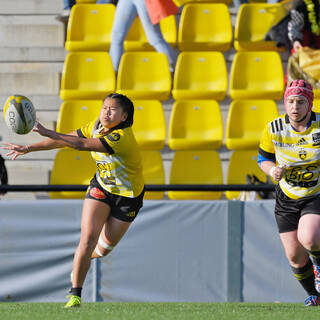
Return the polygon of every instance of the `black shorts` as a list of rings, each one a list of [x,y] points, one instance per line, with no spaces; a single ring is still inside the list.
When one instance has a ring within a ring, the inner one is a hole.
[[[127,222],[131,222],[134,220],[143,204],[144,190],[142,192],[138,197],[133,198],[125,197],[113,194],[103,189],[100,185],[95,177],[90,181],[90,185],[87,191],[85,198],[92,199],[105,203],[109,205],[111,209],[110,215],[120,220]]]
[[[276,195],[275,216],[278,227],[279,233],[282,233],[297,230],[300,217],[306,214],[316,214],[320,215],[320,196],[318,195],[300,198],[301,199],[292,199],[287,196],[281,189],[278,184],[276,187]]]

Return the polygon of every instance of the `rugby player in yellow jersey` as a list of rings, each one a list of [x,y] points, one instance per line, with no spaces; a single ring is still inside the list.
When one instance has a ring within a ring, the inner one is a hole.
[[[86,194],[82,210],[81,233],[79,244],[74,255],[72,285],[70,299],[65,307],[81,306],[81,290],[92,258],[98,258],[107,255],[121,239],[138,213],[143,204],[144,185],[141,160],[138,146],[131,128],[133,123],[134,107],[130,99],[120,94],[114,93],[109,95],[104,99],[99,118],[79,129],[68,134],[62,134],[48,129],[37,123],[33,130],[48,138],[40,142],[25,146],[10,144],[6,144],[5,149],[10,150],[7,155],[15,159],[19,156],[33,151],[46,150],[64,147],[69,147],[79,150],[91,151],[92,156],[96,162],[97,171],[91,182]]]
[[[305,306],[315,306],[320,305],[320,185],[319,177],[320,173],[320,114],[311,111],[313,104],[313,91],[311,85],[303,80],[294,80],[287,86],[284,96],[284,102],[285,114],[268,123],[262,135],[260,143],[258,161],[262,170],[278,182],[276,186],[276,195],[275,216],[282,243],[288,260],[295,276],[309,295],[305,302]]]

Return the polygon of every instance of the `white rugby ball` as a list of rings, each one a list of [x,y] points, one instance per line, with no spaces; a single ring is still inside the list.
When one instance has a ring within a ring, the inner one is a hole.
[[[10,129],[14,132],[18,134],[26,134],[31,131],[34,126],[36,119],[36,112],[34,107],[31,101],[27,97],[20,95],[13,95],[8,98],[4,106],[4,110],[3,110],[5,122]]]

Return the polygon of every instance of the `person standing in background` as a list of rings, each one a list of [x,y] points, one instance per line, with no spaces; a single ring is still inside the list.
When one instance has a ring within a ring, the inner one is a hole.
[[[288,23],[288,37],[292,44],[293,50],[291,53],[297,52],[301,47],[307,46],[316,49],[320,49],[320,28],[319,24],[320,20],[320,5],[318,1],[314,0],[304,0],[299,2],[297,6],[294,9],[290,10],[290,20]]]
[[[124,42],[129,30],[137,15],[139,16],[142,25],[147,37],[149,43],[159,52],[165,53],[168,59],[170,67],[170,71],[173,73],[177,57],[177,54],[169,44],[165,40],[162,35],[159,22],[163,18],[169,15],[178,13],[178,7],[170,0],[166,0],[152,1],[152,2],[145,0],[119,0],[117,5],[111,36],[110,55],[114,69],[117,73],[121,57],[124,51]]]

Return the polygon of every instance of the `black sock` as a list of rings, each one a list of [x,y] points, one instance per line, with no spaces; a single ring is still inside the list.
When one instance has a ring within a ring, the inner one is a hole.
[[[309,259],[307,263],[304,267],[300,268],[295,268],[291,266],[294,275],[308,294],[309,295],[318,295],[318,293],[315,288],[314,283],[314,278],[313,265],[310,259]]]
[[[316,266],[320,266],[320,251],[308,251],[309,254],[312,261]]]
[[[76,296],[81,297],[81,293],[82,289],[81,287],[79,288],[71,288],[71,294]]]

